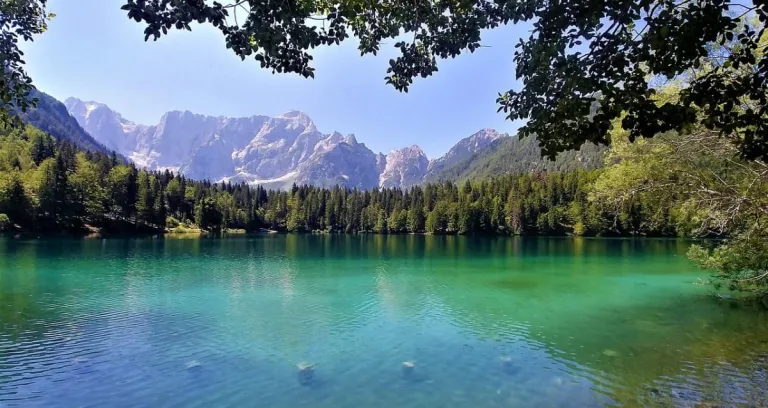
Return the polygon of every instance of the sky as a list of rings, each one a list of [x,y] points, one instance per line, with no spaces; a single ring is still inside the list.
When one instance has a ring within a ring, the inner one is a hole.
[[[250,59],[242,60],[226,48],[223,36],[212,27],[197,25],[190,31],[173,31],[156,42],[144,42],[143,25],[127,19],[120,0],[49,0],[49,10],[57,15],[49,24],[48,31],[21,47],[25,52],[26,68],[38,88],[62,101],[70,96],[105,103],[125,118],[141,124],[156,124],[166,111],[185,110],[208,115],[237,117],[257,114],[275,116],[291,110],[301,110],[311,117],[321,132],[355,133],[357,139],[377,153],[418,144],[431,159],[440,156],[459,140],[487,127],[514,134],[520,123],[506,120],[495,102],[499,92],[520,88],[514,76],[514,45],[521,36],[528,38],[528,26],[509,26],[486,32],[483,37],[484,47],[456,58],[437,62],[440,70],[428,79],[417,78],[407,94],[399,92],[384,82],[389,59],[397,55],[391,40],[383,46],[380,55],[361,57],[352,38],[340,45],[314,50],[315,79],[307,79],[295,74],[273,74]]]

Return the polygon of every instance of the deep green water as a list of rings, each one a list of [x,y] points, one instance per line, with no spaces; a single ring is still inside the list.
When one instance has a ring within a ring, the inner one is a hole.
[[[768,318],[765,313],[719,303],[709,296],[711,289],[691,283],[707,275],[694,269],[684,258],[689,242],[669,240],[615,240],[552,238],[476,238],[472,237],[276,235],[226,239],[0,240],[0,406],[64,406],[155,407],[159,406],[382,407],[511,407],[692,406],[702,402],[731,406],[768,406]],[[314,379],[304,386],[298,380],[296,364],[303,360],[316,364]],[[403,375],[402,362],[415,362],[413,374]]]

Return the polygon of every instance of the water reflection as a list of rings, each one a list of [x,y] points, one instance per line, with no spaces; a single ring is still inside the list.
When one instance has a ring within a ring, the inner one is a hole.
[[[256,400],[271,406],[418,406],[690,406],[697,403],[756,406],[765,403],[768,321],[763,313],[724,307],[706,297],[707,289],[689,284],[701,275],[683,259],[688,242],[669,240],[611,240],[556,238],[487,238],[359,235],[341,236],[288,235],[225,239],[188,239],[0,241],[0,401],[33,400],[42,405],[93,403],[100,405],[244,405]],[[303,360],[317,365],[311,381],[299,384],[295,365]],[[414,362],[413,374],[403,376],[403,362]]]

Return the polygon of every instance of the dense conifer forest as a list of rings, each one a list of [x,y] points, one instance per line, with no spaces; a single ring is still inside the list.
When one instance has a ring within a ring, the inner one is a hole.
[[[609,213],[596,202],[589,200],[589,190],[600,171],[546,172],[524,173],[459,183],[445,182],[404,189],[375,189],[368,191],[341,188],[325,189],[309,186],[295,186],[289,191],[265,190],[259,186],[191,180],[168,172],[146,172],[105,153],[79,150],[67,141],[60,142],[30,125],[23,130],[7,130],[2,134],[0,152],[0,213],[4,214],[3,228],[40,231],[83,230],[86,226],[115,228],[115,221],[122,221],[121,230],[158,231],[184,224],[193,224],[205,230],[241,229],[248,231],[263,229],[296,232],[320,231],[353,233],[362,232],[389,233],[481,234],[675,235],[673,216],[656,214],[653,208],[640,201],[626,204],[618,213]]]

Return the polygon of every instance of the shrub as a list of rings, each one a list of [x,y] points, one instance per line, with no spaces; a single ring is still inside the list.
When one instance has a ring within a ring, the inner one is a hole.
[[[170,216],[166,218],[166,226],[169,228],[174,228],[179,226],[180,224],[179,220],[171,216]]]
[[[586,233],[586,228],[584,224],[580,221],[579,221],[574,225],[573,230],[573,235],[576,236],[582,236]]]
[[[9,218],[6,214],[2,213],[0,213],[0,231],[4,231],[10,229],[11,225],[11,222]]]

